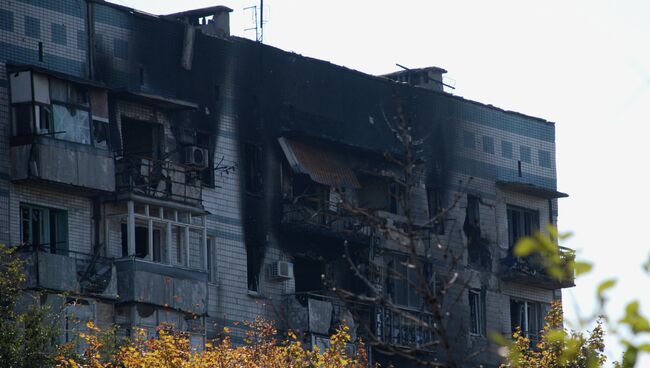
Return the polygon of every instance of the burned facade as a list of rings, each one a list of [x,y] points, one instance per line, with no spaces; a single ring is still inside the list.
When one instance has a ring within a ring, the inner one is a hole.
[[[333,327],[345,321],[361,336],[366,325],[382,342],[418,352],[420,358],[445,360],[432,345],[433,333],[398,314],[364,302],[350,305],[331,292],[332,285],[369,296],[368,286],[351,273],[343,252],[398,306],[426,321],[433,321],[410,282],[415,277],[403,249],[386,239],[359,209],[372,213],[384,226],[402,228],[406,220],[418,236],[426,271],[435,284],[449,276],[448,265],[433,239],[439,239],[462,258],[456,270],[466,285],[456,299],[441,297],[454,311],[446,322],[450,330],[459,331],[457,355],[469,350],[479,351],[468,365],[497,366],[498,358],[486,335],[491,331],[508,334],[518,325],[534,339],[550,302],[561,297],[561,289],[572,285],[572,280],[556,281],[532,260],[515,258],[511,251],[517,239],[557,222],[557,199],[567,195],[556,190],[554,125],[547,121],[460,98],[442,90],[442,68],[427,68],[373,76],[228,35],[228,7],[214,7],[158,17],[98,0],[12,1],[0,6],[0,148],[3,152],[0,170],[0,242],[21,247],[27,263],[29,293],[42,296],[34,301],[63,307],[62,341],[71,340],[88,319],[102,326],[117,324],[124,335],[143,327],[153,334],[157,325],[168,322],[190,333],[197,347],[227,326],[239,330],[233,323],[261,316],[277,321],[281,328],[303,331],[309,344],[324,345]],[[402,169],[389,155],[399,156],[403,145],[392,124],[395,115],[407,122],[416,147],[417,172],[405,203],[403,186],[394,184]],[[374,361],[398,360],[377,352]],[[444,209],[448,209],[442,221],[431,221]]]

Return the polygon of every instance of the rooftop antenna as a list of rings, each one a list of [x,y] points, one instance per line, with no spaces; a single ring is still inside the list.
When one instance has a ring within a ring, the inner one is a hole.
[[[264,26],[266,22],[264,18],[264,0],[260,0],[260,4],[247,7],[242,10],[248,10],[252,11],[252,20],[255,26],[244,29],[244,31],[248,31],[255,30],[256,41],[262,43],[264,35]]]

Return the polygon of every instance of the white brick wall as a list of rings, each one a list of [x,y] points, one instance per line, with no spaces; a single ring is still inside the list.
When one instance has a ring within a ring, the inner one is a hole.
[[[32,184],[26,185],[16,184],[12,185],[11,196],[10,220],[11,226],[11,240],[13,244],[17,244],[21,242],[20,209],[21,202],[22,203],[66,210],[68,219],[68,240],[70,250],[85,253],[92,253],[92,219],[91,215],[92,207],[92,203],[88,198],[72,195],[64,192],[56,191]]]

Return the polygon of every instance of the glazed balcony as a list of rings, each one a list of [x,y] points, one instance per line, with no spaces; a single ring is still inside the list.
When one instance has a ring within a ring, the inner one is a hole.
[[[47,136],[34,136],[27,140],[11,146],[11,180],[16,181],[24,181],[28,180],[39,181],[67,186],[71,186],[81,190],[111,192],[115,191],[115,183],[111,179],[115,173],[114,161],[109,151],[91,146],[52,138]]]

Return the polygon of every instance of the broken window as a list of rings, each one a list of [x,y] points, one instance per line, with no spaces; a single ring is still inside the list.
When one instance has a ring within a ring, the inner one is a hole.
[[[21,216],[21,242],[24,244],[35,246],[42,250],[59,254],[67,255],[68,247],[68,237],[67,212],[63,210],[35,206],[23,204],[20,206]]]
[[[484,294],[481,290],[477,289],[472,289],[468,291],[469,301],[470,316],[469,321],[469,331],[471,335],[485,336],[485,326],[486,322],[485,317],[485,307]]]
[[[477,268],[489,270],[491,267],[491,257],[489,249],[489,241],[481,236],[480,219],[480,198],[474,195],[468,194],[465,218],[463,229],[465,235],[467,239],[468,253],[468,263],[469,265]]]
[[[520,327],[523,335],[529,338],[534,346],[539,337],[539,332],[543,329],[545,317],[549,309],[549,305],[545,303],[521,300],[511,299],[510,302],[511,329],[514,333],[517,327]]]
[[[246,244],[247,270],[247,280],[248,290],[255,293],[260,293],[260,276],[262,264],[264,256],[264,251],[262,243],[253,239],[247,239]]]
[[[444,235],[445,230],[444,226],[444,222],[443,213],[444,209],[442,205],[442,197],[440,188],[431,188],[427,191],[428,207],[431,224],[433,228],[435,233],[439,235]]]
[[[513,206],[508,206],[507,210],[509,239],[509,249],[512,249],[518,240],[523,237],[532,235],[537,231],[539,231],[539,211]]]
[[[259,146],[249,143],[244,143],[244,164],[245,186],[245,190],[250,194],[261,195],[263,187],[262,175],[262,158],[261,149]]]
[[[324,266],[322,261],[317,259],[305,257],[296,257],[294,261],[294,269],[295,289],[296,293],[321,291],[324,289],[322,276],[324,273]]]
[[[53,104],[53,119],[55,130],[56,138],[73,142],[85,144],[90,144],[90,128],[89,113],[88,111],[65,105]]]
[[[91,144],[91,115],[88,91],[84,86],[64,81],[29,71],[11,73],[12,109],[12,132],[13,136],[49,135],[55,138],[85,144]],[[97,118],[108,122],[108,117],[105,91],[98,91],[104,95],[103,109],[102,104],[98,103]],[[104,141],[108,134],[104,134]]]
[[[155,123],[151,123],[122,117],[121,122],[121,127],[123,146],[123,151],[125,156],[135,156],[158,159],[162,156],[162,125]]]

